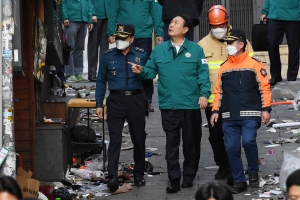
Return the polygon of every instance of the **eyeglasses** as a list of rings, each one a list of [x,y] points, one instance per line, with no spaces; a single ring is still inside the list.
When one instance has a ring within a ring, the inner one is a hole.
[[[221,28],[226,28],[227,27],[227,23],[222,23],[224,24],[214,25],[210,25],[212,29]]]

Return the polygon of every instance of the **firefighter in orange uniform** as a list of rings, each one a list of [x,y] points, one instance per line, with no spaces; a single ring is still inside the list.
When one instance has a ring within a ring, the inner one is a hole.
[[[228,55],[226,51],[226,43],[223,41],[221,41],[232,28],[228,22],[229,18],[226,8],[220,5],[213,5],[209,10],[207,14],[208,20],[210,27],[210,31],[207,36],[206,36],[197,43],[203,48],[208,63],[209,69],[209,76],[211,84],[211,94],[208,100],[208,105],[205,109],[206,116],[208,123],[212,114],[211,110],[214,99],[214,92],[216,85],[219,70],[222,63],[227,59]],[[209,122],[209,141],[211,145],[214,155],[214,160],[219,167],[218,171],[215,175],[215,179],[219,180],[227,178],[227,184],[232,185],[233,181],[230,170],[226,153],[225,151],[222,127],[222,121],[220,118],[215,124],[213,128]],[[254,53],[251,45],[247,40],[246,51],[253,57]]]
[[[210,122],[213,127],[218,120],[218,118],[222,118],[222,127],[224,134],[224,144],[234,180],[234,185],[231,192],[236,194],[245,191],[247,188],[246,175],[245,177],[241,155],[241,139],[248,163],[249,182],[249,186],[254,187],[258,187],[259,183],[258,172],[258,150],[256,142],[257,130],[261,125],[261,123],[265,124],[269,122],[271,109],[271,95],[269,82],[265,66],[259,61],[254,58],[250,57],[245,49],[247,43],[246,37],[243,31],[239,29],[232,29],[224,39],[227,43],[226,50],[228,54],[228,58],[221,66],[216,84],[215,95],[212,110],[212,115]]]

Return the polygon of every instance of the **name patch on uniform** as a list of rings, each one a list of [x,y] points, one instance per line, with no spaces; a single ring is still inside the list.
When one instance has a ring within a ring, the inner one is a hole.
[[[136,57],[135,60],[138,64],[140,62],[140,58],[138,57]]]
[[[191,56],[191,53],[187,52],[186,54],[185,52],[185,56],[188,58],[192,57]]]
[[[201,59],[202,63],[203,64],[207,64],[207,60],[205,59]]]
[[[260,70],[261,75],[265,77],[267,74],[266,69],[262,68]]]

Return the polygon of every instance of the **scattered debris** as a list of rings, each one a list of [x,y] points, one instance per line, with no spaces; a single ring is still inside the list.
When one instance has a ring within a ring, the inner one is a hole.
[[[266,130],[266,132],[270,132],[275,133],[276,132],[275,128],[269,128],[271,129]]]

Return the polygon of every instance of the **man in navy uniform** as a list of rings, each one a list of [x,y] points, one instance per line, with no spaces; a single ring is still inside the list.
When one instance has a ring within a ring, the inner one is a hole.
[[[107,119],[110,141],[108,152],[108,173],[109,177],[108,188],[113,192],[119,188],[119,184],[117,178],[118,166],[121,147],[123,126],[125,119],[128,122],[131,139],[134,145],[134,158],[135,166],[133,172],[135,185],[140,186],[146,185],[143,177],[144,173],[145,159],[145,141],[146,137],[145,128],[145,111],[146,107],[144,97],[142,93],[142,81],[131,71],[131,66],[128,62],[144,65],[147,59],[147,55],[143,49],[133,46],[135,28],[130,24],[117,24],[116,30],[114,35],[116,38],[116,48],[108,49],[101,58],[98,73],[96,85],[96,112],[99,118],[103,118],[103,101],[106,90],[106,84],[108,81],[108,89],[110,93],[106,100],[107,110]]]

